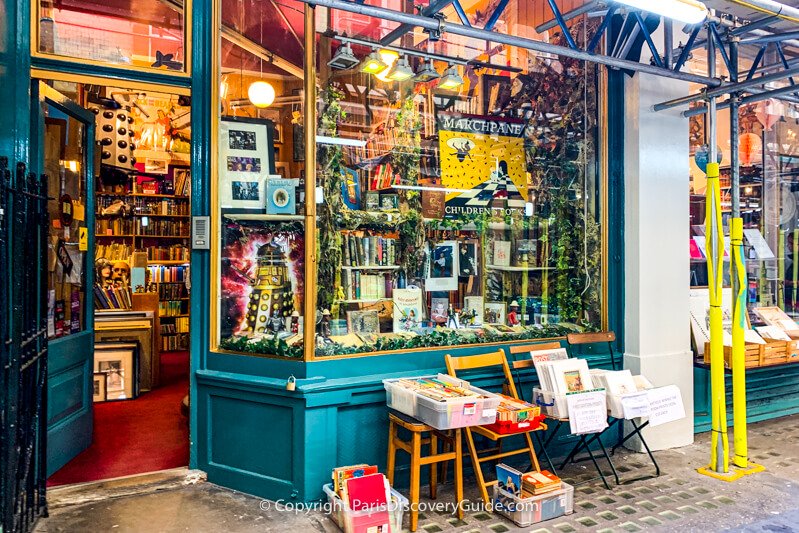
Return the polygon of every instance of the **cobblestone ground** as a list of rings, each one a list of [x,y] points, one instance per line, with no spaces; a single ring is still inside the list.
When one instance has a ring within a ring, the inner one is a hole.
[[[424,533],[447,531],[462,533],[498,533],[522,531],[536,533],[573,533],[591,531],[599,533],[649,531],[742,531],[799,532],[799,416],[750,425],[750,459],[766,467],[766,471],[728,483],[697,474],[696,469],[706,464],[709,456],[709,434],[699,435],[695,444],[684,448],[655,453],[662,470],[661,477],[622,484],[607,491],[599,480],[590,481],[596,474],[590,462],[568,466],[561,474],[567,482],[576,484],[573,514],[521,529],[500,516],[479,510],[469,512],[461,521],[446,511],[421,513],[418,531]],[[259,499],[222,489],[211,484],[204,483],[184,488],[55,509],[36,529],[41,532],[72,531],[158,532],[201,531],[249,532],[254,531],[339,531],[321,511],[296,514],[261,509]],[[655,472],[646,455],[619,451],[613,460],[623,480]],[[467,497],[473,502],[480,501],[473,480],[466,479]],[[438,502],[453,501],[451,484],[439,489]],[[408,527],[407,512],[404,526]]]

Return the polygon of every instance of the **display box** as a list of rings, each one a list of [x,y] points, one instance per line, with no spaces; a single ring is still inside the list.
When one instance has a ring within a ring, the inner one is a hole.
[[[386,523],[387,518],[391,533],[400,533],[402,529],[403,517],[405,510],[408,506],[408,499],[395,490],[391,488],[391,502],[388,506],[359,511],[352,510],[335,492],[332,484],[327,484],[322,487],[328,499],[330,518],[346,533],[369,533],[374,530],[382,533],[386,530],[381,529]]]
[[[485,397],[477,399],[471,398],[455,398],[445,401],[438,401],[420,394],[413,390],[407,389],[398,384],[398,379],[383,380],[387,395],[387,403],[388,407],[414,418],[437,429],[441,430],[491,424],[496,421],[497,409],[500,403],[500,398],[491,393],[468,384],[469,389]],[[422,376],[428,378],[433,378],[456,385],[468,383],[446,375],[440,374],[436,376]]]
[[[765,344],[751,343],[746,343],[744,351],[745,368],[763,367],[768,366],[795,362],[799,362],[799,350],[797,341],[790,341],[768,340]],[[732,367],[732,346],[724,346],[724,360],[726,369]],[[706,342],[703,356],[705,364],[710,364],[710,343]]]
[[[573,503],[574,487],[566,483],[562,483],[561,489],[543,494],[526,498],[520,498],[511,493],[499,488],[498,484],[493,486],[493,511],[509,519],[522,528],[537,523],[573,513]]]
[[[486,428],[499,434],[509,434],[522,433],[538,429],[541,425],[540,420],[536,420],[532,418],[521,422],[497,421],[495,423],[486,425]]]

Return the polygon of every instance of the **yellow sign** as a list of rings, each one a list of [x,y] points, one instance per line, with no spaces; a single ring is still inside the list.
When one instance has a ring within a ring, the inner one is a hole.
[[[478,214],[486,210],[501,209],[524,209],[528,191],[524,145],[525,122],[506,118],[442,113],[439,117],[439,144],[442,184],[448,189],[446,199],[446,216]]]
[[[78,243],[79,247],[79,251],[88,251],[88,229],[85,227],[79,227],[79,238]]]

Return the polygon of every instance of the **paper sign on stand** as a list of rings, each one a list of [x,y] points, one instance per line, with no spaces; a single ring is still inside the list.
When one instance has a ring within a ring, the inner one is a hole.
[[[569,416],[570,430],[572,434],[599,433],[607,427],[607,416],[606,393],[604,389],[601,390],[589,391],[569,394],[566,396]]]
[[[651,411],[648,390],[639,392],[626,394],[621,397],[621,402],[623,411],[623,415],[625,419],[649,417]]]
[[[650,406],[649,422],[652,427],[681,419],[685,417],[685,412],[680,390],[676,385],[670,385],[649,390],[647,390]]]

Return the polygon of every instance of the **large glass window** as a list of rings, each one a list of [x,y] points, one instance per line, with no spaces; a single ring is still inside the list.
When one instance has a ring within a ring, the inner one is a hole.
[[[38,16],[37,34],[34,38],[34,50],[38,53],[112,64],[184,72],[188,71],[186,62],[190,55],[186,48],[187,38],[185,13],[190,13],[190,0],[185,1],[188,9],[184,9],[184,1],[141,0],[134,2],[87,0],[36,0],[33,7],[38,7],[34,14]]]
[[[303,331],[306,326],[303,314],[305,291],[305,168],[304,119],[302,107],[304,36],[304,4],[294,0],[254,3],[247,0],[222,2],[220,53],[220,113],[218,124],[216,181],[214,189],[217,201],[215,257],[218,267],[216,346],[224,350],[299,358],[303,355]]]
[[[319,92],[316,181],[322,195],[317,218],[318,262],[317,283],[318,330],[316,356],[322,356],[559,336],[570,329],[601,328],[601,243],[597,154],[597,69],[591,65],[445,33],[439,39],[421,30],[336,10],[317,10]],[[503,33],[535,37],[536,14],[522,2],[511,1],[498,19],[496,28]],[[482,27],[488,15],[477,9],[465,10],[472,23]],[[590,31],[585,21],[575,22],[572,33],[582,42]],[[459,20],[452,7],[442,11],[448,20]]]

